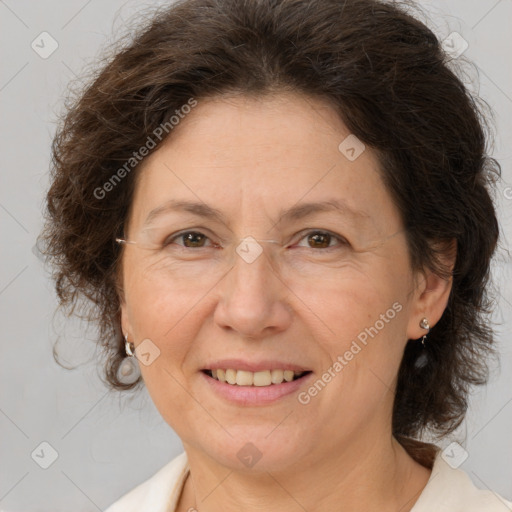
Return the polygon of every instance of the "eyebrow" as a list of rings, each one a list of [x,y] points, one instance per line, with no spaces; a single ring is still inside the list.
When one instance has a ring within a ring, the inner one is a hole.
[[[221,211],[210,206],[204,203],[180,200],[170,200],[162,205],[157,207],[150,211],[143,224],[144,227],[150,224],[158,217],[166,213],[174,211],[185,211],[197,216],[211,219],[221,223],[225,224],[226,220],[224,215]]]
[[[339,199],[330,199],[325,201],[304,203],[298,204],[288,209],[281,209],[279,213],[279,219],[277,223],[295,221],[320,212],[324,212],[335,211],[343,215],[347,215],[359,220],[366,220],[371,217],[366,212],[351,208],[346,202]],[[166,213],[177,211],[183,211],[227,225],[228,223],[224,214],[219,210],[210,206],[205,203],[181,200],[170,200],[162,205],[157,207],[150,211],[144,222],[143,227],[145,227],[152,223],[156,218]]]

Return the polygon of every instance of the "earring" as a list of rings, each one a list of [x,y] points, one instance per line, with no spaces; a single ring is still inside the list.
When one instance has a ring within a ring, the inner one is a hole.
[[[429,362],[430,358],[429,357],[429,351],[425,350],[426,346],[425,347],[425,342],[428,332],[424,335],[421,340],[422,347],[421,351],[417,357],[416,361],[414,363],[415,369],[419,370],[423,369]],[[430,330],[430,326],[427,318],[423,318],[420,322],[420,327],[428,331]]]
[[[125,335],[125,351],[128,356],[124,357],[118,368],[117,373],[117,377],[118,381],[122,383],[127,385],[132,384],[138,380],[141,374],[139,364],[137,359],[135,355],[135,348],[134,343],[128,342],[127,335]]]
[[[427,318],[424,317],[420,322],[420,327],[427,330],[427,333],[424,335],[423,336],[421,340],[422,345],[425,346],[425,340],[430,330],[430,326]]]
[[[125,340],[125,350],[126,354],[130,357],[134,357],[135,355],[135,347],[133,343],[129,342],[128,343],[127,335],[124,336]]]

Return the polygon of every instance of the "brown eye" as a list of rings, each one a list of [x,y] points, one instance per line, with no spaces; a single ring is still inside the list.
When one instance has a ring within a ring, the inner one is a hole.
[[[333,249],[342,248],[348,245],[348,243],[343,237],[324,231],[309,231],[302,237],[298,245],[302,247],[313,249]],[[307,244],[307,245],[302,244],[303,239]]]
[[[182,247],[189,248],[199,248],[208,247],[205,242],[209,240],[209,237],[200,232],[192,231],[185,231],[187,232],[182,232],[170,237],[164,242],[163,246],[169,246],[175,244]]]
[[[331,240],[331,235],[327,233],[316,233],[308,235],[308,242],[312,248],[324,248],[329,247]]]
[[[204,242],[207,237],[201,233],[195,232],[189,232],[180,236],[183,238],[185,247],[203,247]]]

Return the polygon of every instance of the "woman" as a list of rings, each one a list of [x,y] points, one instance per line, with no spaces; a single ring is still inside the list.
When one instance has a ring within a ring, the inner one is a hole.
[[[448,58],[433,33],[401,7],[372,0],[256,0],[184,0],[163,11],[113,57],[70,110],[54,142],[54,175],[48,195],[48,217],[44,239],[57,267],[56,286],[62,305],[73,306],[81,294],[91,301],[90,319],[97,321],[107,355],[106,380],[115,389],[129,389],[144,383],[161,415],[181,438],[185,452],[111,506],[107,512],[257,510],[510,511],[512,504],[489,490],[478,490],[459,468],[465,450],[456,444],[445,450],[420,440],[425,434],[441,440],[463,421],[470,384],[484,384],[493,338],[489,325],[488,269],[500,233],[489,191],[489,172],[499,173],[499,165],[485,154],[486,139],[478,106],[448,66]]]

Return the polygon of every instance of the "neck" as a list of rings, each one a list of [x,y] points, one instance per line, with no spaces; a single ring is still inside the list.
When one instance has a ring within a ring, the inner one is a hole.
[[[260,511],[305,510],[312,512],[335,510],[346,512],[369,510],[409,512],[428,481],[431,471],[414,461],[390,433],[385,437],[367,432],[341,449],[329,445],[325,450],[312,453],[306,459],[294,462],[288,471],[272,472],[266,471],[242,472],[220,465],[199,451],[184,443],[188,458],[190,471],[177,511],[195,510],[202,512]]]

